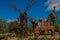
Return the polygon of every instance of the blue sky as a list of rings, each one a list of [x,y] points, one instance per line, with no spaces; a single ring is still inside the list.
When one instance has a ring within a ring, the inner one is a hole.
[[[0,18],[2,18],[6,20],[15,20],[19,17],[19,13],[13,9],[11,8],[10,8],[9,4],[12,3],[18,8],[20,8],[21,12],[23,12],[26,7],[31,1],[32,0],[0,0]],[[51,0],[35,0],[34,4],[33,4],[27,12],[28,16],[31,16],[29,17],[36,19],[37,21],[40,17],[41,18],[47,19],[49,14],[52,12],[50,9],[47,8],[50,8],[51,5],[49,4],[49,5],[45,3],[49,3],[48,2],[49,1]],[[57,12],[56,12],[58,16],[58,19],[60,19],[60,12],[57,8]]]

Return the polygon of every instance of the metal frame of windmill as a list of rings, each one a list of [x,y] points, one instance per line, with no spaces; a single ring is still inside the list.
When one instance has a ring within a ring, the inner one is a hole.
[[[20,15],[18,21],[19,19],[20,25],[20,27],[21,33],[24,38],[27,37],[28,29],[27,23],[28,15],[27,17],[27,12],[30,7],[30,5],[31,7],[34,2],[34,0],[32,0],[29,5],[28,5],[24,11],[25,12],[20,12],[20,8],[19,10],[15,5],[14,6],[11,2],[10,7],[12,8],[18,12],[19,12]]]

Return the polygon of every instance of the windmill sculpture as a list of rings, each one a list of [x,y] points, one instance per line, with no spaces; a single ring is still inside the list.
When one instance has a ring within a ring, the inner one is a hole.
[[[15,6],[11,3],[10,6],[11,7],[18,12],[19,12],[20,16],[19,17],[20,26],[21,34],[24,38],[25,36],[26,38],[28,29],[27,24],[27,18],[28,20],[27,12],[30,7],[30,5],[31,7],[34,2],[34,0],[32,0],[29,5],[28,5],[24,11],[25,12],[20,12],[20,9]]]

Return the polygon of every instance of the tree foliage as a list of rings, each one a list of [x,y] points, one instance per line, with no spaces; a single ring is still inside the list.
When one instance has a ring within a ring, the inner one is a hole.
[[[0,19],[0,33],[5,33],[9,31],[5,28],[9,25],[5,25],[8,23],[3,19]]]
[[[15,33],[18,34],[20,33],[20,24],[18,22],[14,21],[15,22],[10,22],[9,26],[8,30],[9,28],[9,32]]]

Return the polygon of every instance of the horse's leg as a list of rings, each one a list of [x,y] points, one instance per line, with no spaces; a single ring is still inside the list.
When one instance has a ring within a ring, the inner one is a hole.
[[[51,33],[51,36],[55,35],[54,34],[54,29],[50,29]]]

